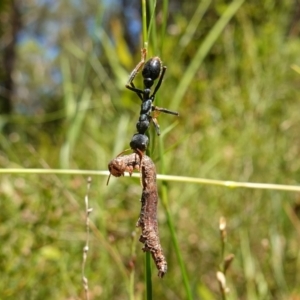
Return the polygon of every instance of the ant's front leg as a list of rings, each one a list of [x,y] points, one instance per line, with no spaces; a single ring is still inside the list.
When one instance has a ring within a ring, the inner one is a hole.
[[[144,66],[147,54],[147,50],[146,48],[142,48],[141,51],[141,60],[134,69],[131,73],[129,77],[128,81],[126,85],[127,88],[133,87],[133,81],[135,77],[142,67]]]

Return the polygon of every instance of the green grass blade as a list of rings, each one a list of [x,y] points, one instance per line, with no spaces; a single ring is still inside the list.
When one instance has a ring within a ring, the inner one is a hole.
[[[148,41],[147,24],[147,11],[146,0],[142,0],[142,17],[143,33],[143,46],[144,48],[148,49]]]
[[[118,59],[118,57],[116,49],[113,45],[105,31],[101,28],[99,28],[97,35],[102,44],[104,50],[108,61],[112,71],[116,79],[115,83],[120,90],[124,89],[124,81],[125,83],[128,77],[128,72],[123,68]]]
[[[204,59],[213,45],[216,41],[225,27],[240,7],[243,4],[244,0],[234,0],[228,7],[224,13],[209,33],[203,42],[200,46],[194,58],[191,62],[184,74],[182,80],[180,81],[170,106],[171,108],[176,110],[181,102],[183,97],[195,75],[201,64]]]
[[[161,197],[162,203],[165,213],[167,220],[167,222],[171,236],[172,243],[174,248],[178,263],[179,263],[181,274],[183,281],[185,290],[186,298],[184,299],[189,299],[189,300],[193,299],[190,285],[189,280],[187,273],[181,253],[176,233],[173,219],[169,209],[167,191],[167,187],[166,182],[163,182],[161,189]],[[164,162],[164,149],[162,140],[160,140],[159,145],[159,150],[161,170],[164,174],[166,170],[166,168]]]
[[[151,253],[149,252],[145,252],[145,268],[146,272],[145,273],[146,289],[146,299],[148,300],[152,300],[152,280],[151,263]]]
[[[70,64],[68,59],[64,56],[62,56],[61,61],[61,68],[63,79],[62,83],[63,83],[64,104],[65,112],[65,116],[67,120],[67,121],[71,119],[74,114],[76,110],[76,102],[73,87],[71,75]]]
[[[132,268],[131,271],[129,281],[129,298],[130,300],[134,300],[134,292],[135,274],[135,268]],[[131,256],[132,259],[134,259],[135,256],[136,258],[136,244],[137,238],[136,231],[133,231],[132,236]]]
[[[63,169],[64,168],[68,168],[69,165],[70,153],[75,145],[76,142],[79,136],[86,113],[90,104],[91,96],[91,91],[87,88],[86,88],[83,93],[82,98],[79,104],[78,105],[78,110],[74,116],[73,120],[71,121],[69,125],[69,129],[67,132],[66,140],[61,149],[60,158],[60,163]]]
[[[156,53],[158,49],[157,42],[157,35],[156,22],[154,22],[155,18],[156,7],[157,1],[155,0],[153,0],[148,2],[149,4],[150,13],[151,13],[149,26],[148,33],[148,40],[151,41],[151,49]]]
[[[188,44],[189,44],[193,37],[199,24],[208,8],[211,3],[211,0],[206,0],[200,2],[191,20],[188,25],[184,34],[181,38],[179,42],[179,43],[180,55]]]
[[[145,252],[145,276],[146,294],[146,298],[147,300],[151,300],[152,298],[152,286],[151,265],[151,256],[149,252]],[[147,23],[147,17],[146,13],[147,9],[146,2],[145,0],[142,0],[142,14],[143,34],[143,40],[144,46],[147,50],[148,48],[148,42],[149,38],[148,35],[150,31],[151,27],[151,20],[150,23],[149,30],[148,32]],[[151,19],[152,21],[153,14],[151,15]]]
[[[162,10],[163,16],[162,20],[163,22],[162,24],[160,38],[161,38],[160,45],[160,51],[162,54],[162,49],[164,48],[164,44],[166,32],[167,27],[168,23],[169,4],[169,1],[167,0],[163,0],[163,6]]]

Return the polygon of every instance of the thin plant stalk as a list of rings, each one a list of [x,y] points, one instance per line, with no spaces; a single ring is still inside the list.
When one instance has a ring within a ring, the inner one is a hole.
[[[129,298],[130,300],[134,300],[134,294],[135,270],[135,266],[136,248],[136,239],[137,241],[136,234],[136,229],[132,234],[132,243],[131,252],[132,264],[132,268],[130,273],[129,284]]]
[[[148,300],[152,300],[152,285],[151,266],[151,255],[149,251],[145,252],[145,275],[146,295],[146,299]],[[143,34],[143,42],[144,48],[148,49],[148,41],[147,22],[147,11],[146,0],[142,0],[142,14]]]
[[[143,33],[143,47],[147,49],[148,47],[148,41],[147,24],[147,11],[146,0],[142,0],[142,17]]]
[[[203,0],[205,1],[200,1],[196,10],[187,27],[186,28],[185,32],[183,35],[180,39],[179,44],[179,52],[178,56],[181,56],[186,47],[190,42],[193,38],[195,33],[198,26],[202,20],[203,17],[212,1],[213,0]]]
[[[268,183],[240,182],[236,181],[226,180],[219,180],[193,177],[183,176],[167,175],[157,174],[157,180],[176,182],[189,183],[208,185],[221,186],[228,188],[242,188],[255,189],[272,190],[294,192],[300,192],[300,185],[291,185]],[[8,168],[6,169],[0,169],[0,174],[32,174],[30,175],[39,174],[44,174],[67,175],[84,175],[105,176],[109,176],[109,171],[95,170],[66,169],[39,169],[27,168],[29,169],[21,168]],[[123,176],[127,177],[131,177],[140,178],[140,174],[136,173],[130,174],[132,175],[126,174]]]
[[[149,41],[151,37],[151,48],[156,52],[158,48],[157,45],[157,35],[156,24],[154,21],[156,7],[157,1],[155,0],[153,0],[149,2],[149,7],[151,15],[150,20],[148,33],[148,37]]]
[[[145,272],[146,290],[146,299],[148,300],[152,300],[152,280],[151,263],[151,255],[149,251],[145,252]]]
[[[162,11],[163,15],[163,21],[161,29],[161,33],[160,38],[161,36],[160,46],[162,50],[164,47],[164,43],[166,31],[168,20],[168,15],[169,1],[167,0],[163,0],[163,7]]]
[[[87,190],[85,198],[85,213],[86,221],[85,219],[86,231],[86,240],[85,245],[83,249],[83,253],[82,270],[82,278],[85,296],[85,299],[88,300],[90,299],[89,294],[88,279],[85,274],[85,268],[87,260],[87,256],[89,248],[90,232],[90,221],[89,216],[93,209],[89,207],[88,192],[89,194],[92,179],[90,178],[92,177],[88,177],[87,182]]]
[[[167,186],[165,181],[164,181],[161,188],[162,192],[161,194],[161,198],[163,206],[167,220],[167,222],[171,235],[171,237],[176,256],[180,267],[181,273],[183,279],[186,297],[184,298],[189,300],[193,299],[190,285],[188,276],[180,250],[178,241],[175,230],[174,222],[172,216],[169,209],[167,191]],[[162,173],[163,172],[165,172],[164,155],[163,157],[164,151],[163,143],[160,139],[159,146],[160,164]]]

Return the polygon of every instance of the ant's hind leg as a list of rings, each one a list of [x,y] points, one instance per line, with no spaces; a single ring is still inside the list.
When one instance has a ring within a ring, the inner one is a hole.
[[[160,135],[160,127],[156,118],[157,117],[152,117],[152,119],[156,132],[159,137]]]
[[[174,111],[168,110],[168,109],[155,106],[152,106],[152,111],[162,112],[165,113],[174,115],[179,116],[179,113]]]

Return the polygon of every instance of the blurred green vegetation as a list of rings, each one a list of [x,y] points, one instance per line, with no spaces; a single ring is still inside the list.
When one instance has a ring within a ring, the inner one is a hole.
[[[152,127],[150,131],[152,157],[160,174],[162,161],[159,155],[159,144],[164,145],[163,168],[166,174],[229,180],[297,185],[300,179],[299,91],[300,83],[300,39],[293,29],[300,25],[292,22],[295,9],[293,1],[245,1],[218,36],[201,61],[194,61],[195,56],[214,26],[224,14],[230,1],[207,1],[197,2],[183,1],[179,10],[172,11],[168,20],[162,20],[161,6],[157,7],[155,20],[155,37],[151,37],[149,44],[150,56],[159,55],[168,69],[162,86],[158,93],[156,105],[180,111],[180,118],[161,114],[159,120],[163,136],[157,138]],[[133,57],[127,47],[121,21],[116,18],[111,21],[109,35],[107,28],[99,26],[94,37],[84,36],[73,30],[60,32],[61,51],[54,62],[62,74],[62,81],[52,97],[36,99],[41,105],[39,109],[21,114],[16,112],[1,118],[1,126],[9,123],[9,132],[4,131],[0,138],[0,168],[58,168],[106,170],[108,162],[127,147],[135,129],[140,107],[140,100],[124,87],[129,74],[140,58],[139,50]],[[169,182],[167,188],[170,211],[194,299],[215,299],[221,296],[216,276],[222,258],[218,223],[221,216],[227,219],[227,233],[226,252],[235,254],[235,258],[227,273],[228,299],[300,299],[300,198],[298,193],[275,191],[238,189],[182,183]],[[86,191],[86,180],[84,176],[60,175],[1,175],[0,247],[0,299],[80,299],[84,297],[81,279],[82,249],[85,242],[84,198]],[[141,188],[137,179],[130,178],[112,179],[107,188],[106,178],[94,176],[88,201],[93,208],[91,240],[86,269],[91,299],[129,299],[129,294],[132,254],[132,233],[139,215]],[[160,203],[159,210],[159,225],[161,240],[168,263],[168,272],[163,280],[158,279],[153,267],[153,299],[186,299],[180,268],[175,255],[164,212]],[[28,84],[25,91],[30,96],[32,91],[49,84],[48,66],[30,59],[35,51],[44,51],[33,44],[25,44],[17,48],[15,81],[26,72]],[[144,299],[144,256],[139,242],[135,242],[136,251],[134,289],[135,299]],[[102,18],[105,13],[100,6],[85,12]],[[190,68],[196,69],[187,86],[181,82]],[[187,90],[181,97],[179,87]],[[96,47],[101,48],[100,54],[95,54]],[[160,34],[166,24],[166,34]]]

